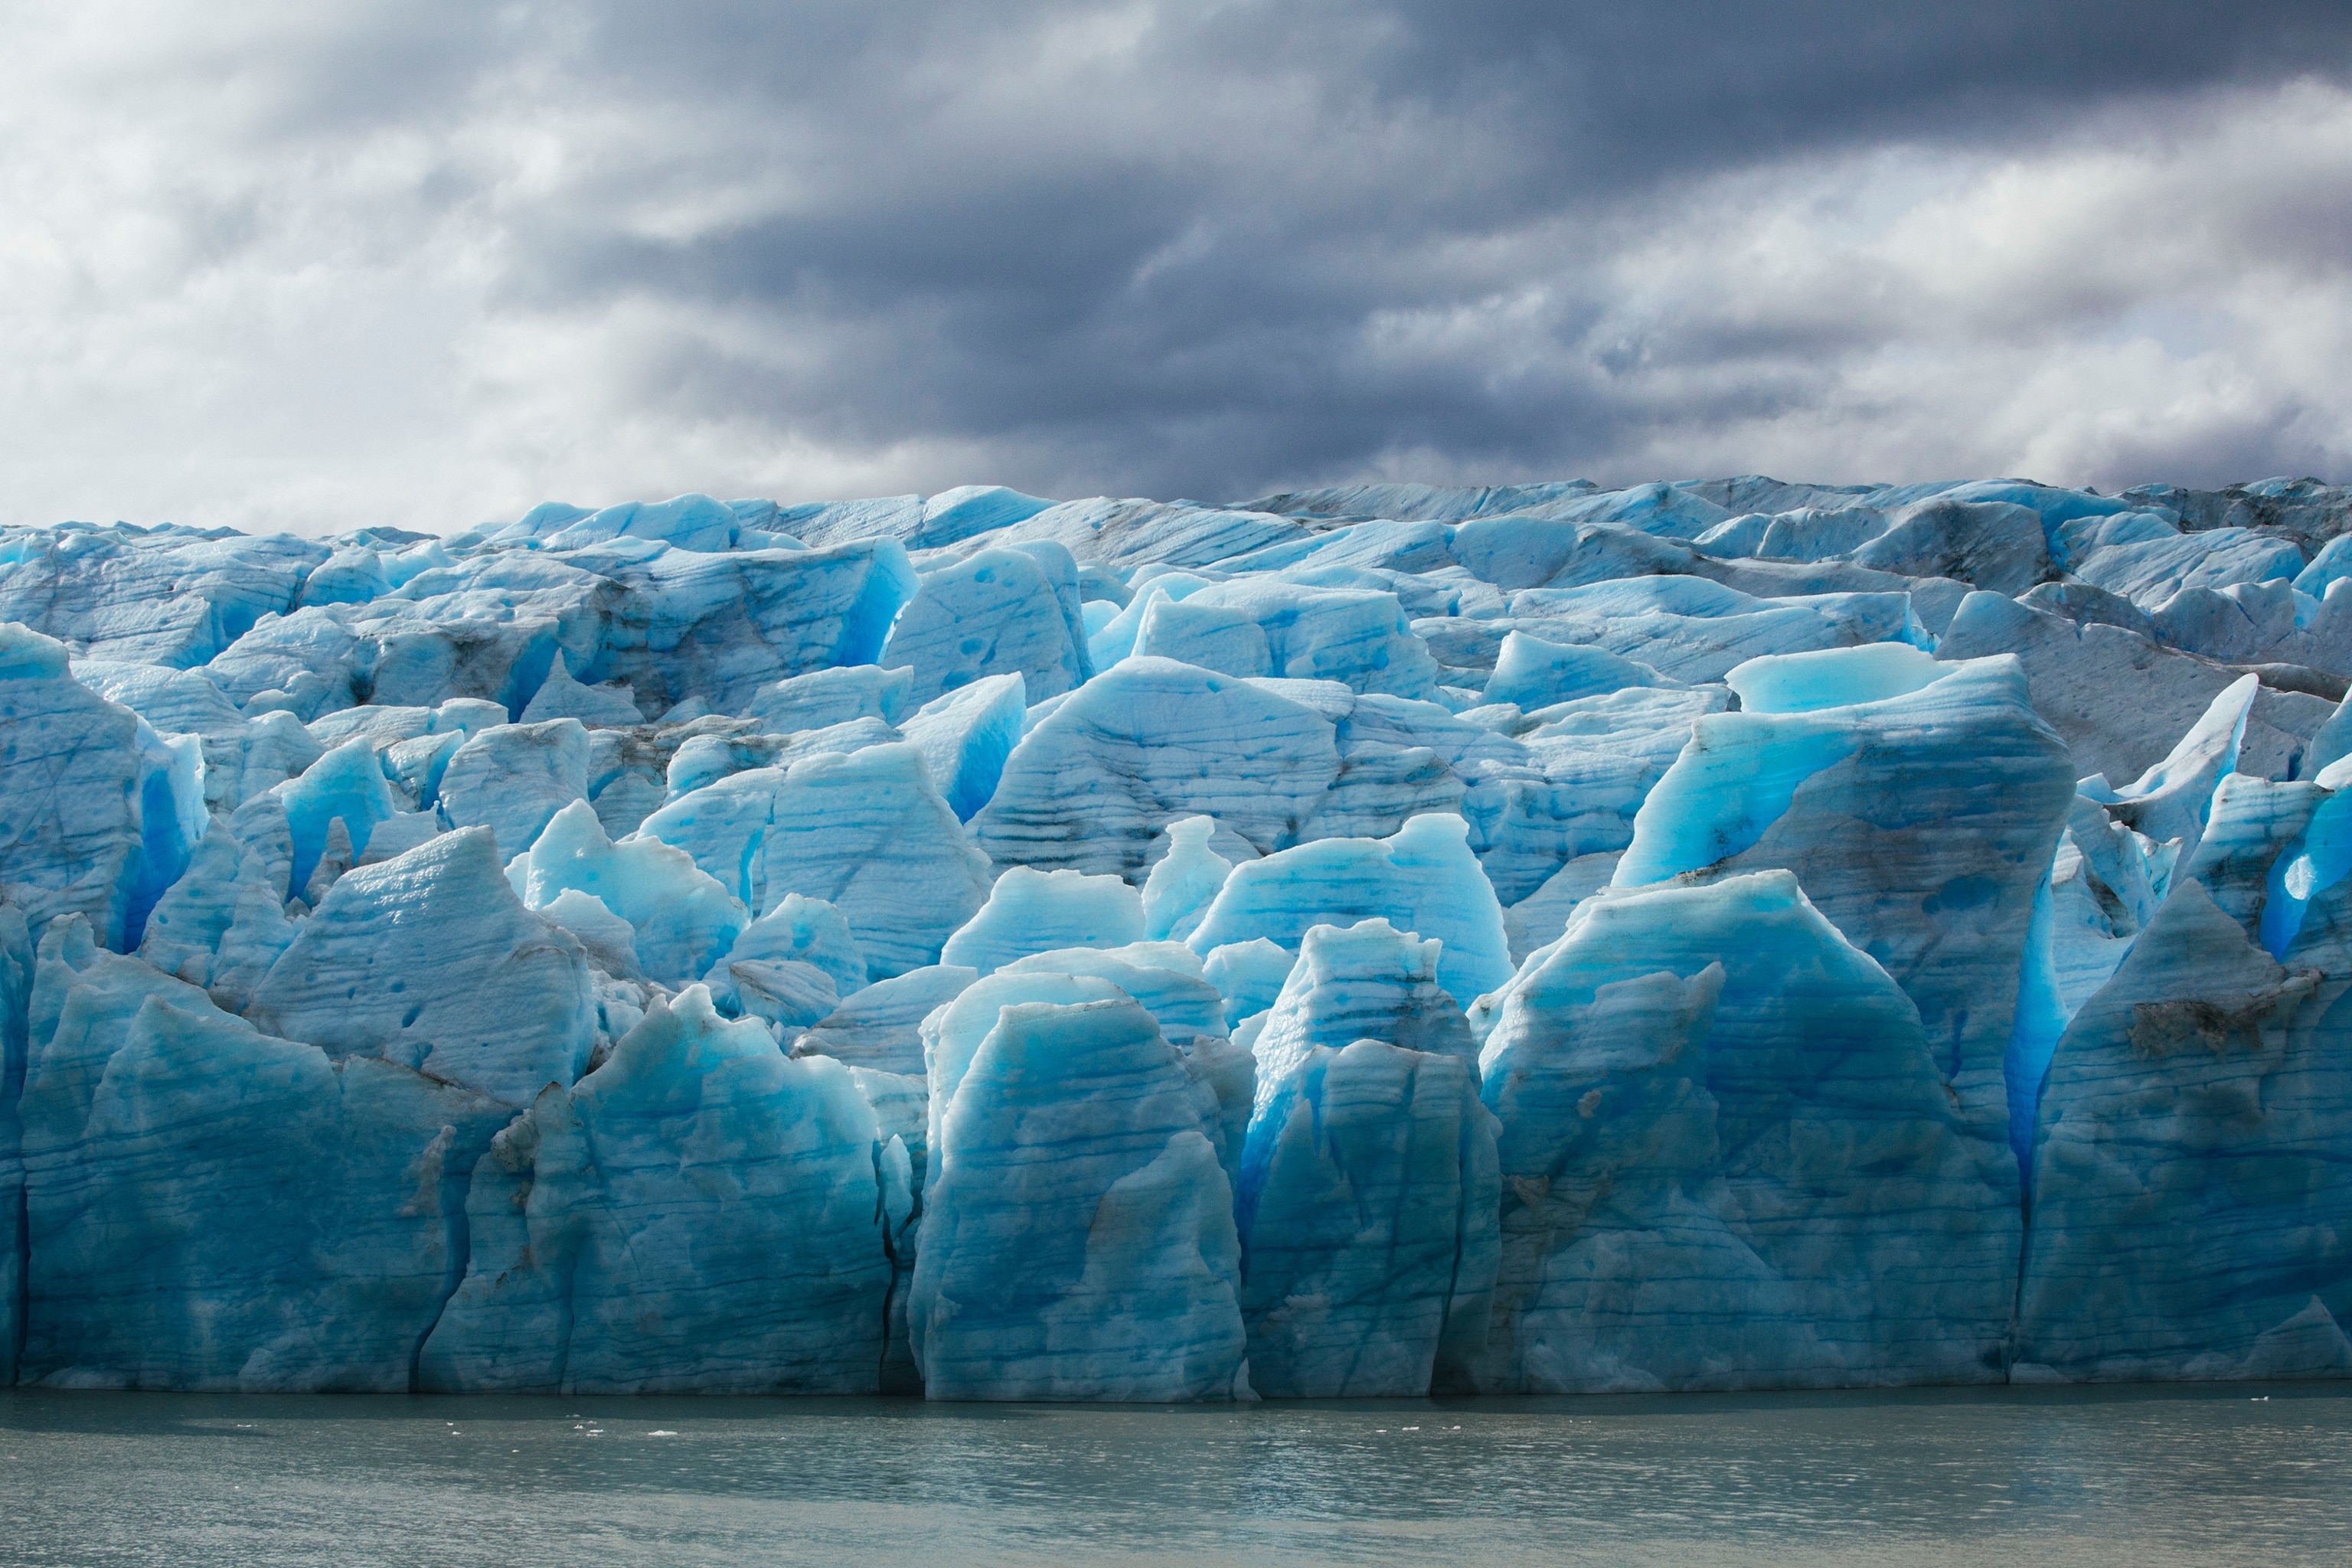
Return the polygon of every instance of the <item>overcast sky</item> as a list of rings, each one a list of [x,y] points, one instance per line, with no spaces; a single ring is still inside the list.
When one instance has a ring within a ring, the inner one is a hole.
[[[1750,471],[1834,482],[2019,473],[2061,483],[2219,482],[2289,472],[2352,479],[2352,5],[1995,0],[1928,7],[1868,3],[990,4],[15,4],[0,58],[0,521],[123,518],[324,532],[375,522],[447,531],[555,498],[589,505],[693,490],[807,500],[1000,481],[1038,493],[1235,500],[1284,488],[1385,478],[1476,483],[1586,476],[1607,483]]]

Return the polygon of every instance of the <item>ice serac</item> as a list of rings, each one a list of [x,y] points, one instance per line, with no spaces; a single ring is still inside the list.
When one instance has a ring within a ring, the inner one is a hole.
[[[2005,1142],[1972,1129],[1908,996],[1809,902],[1790,872],[1775,869],[1690,885],[1615,889],[1580,906],[1560,942],[1530,960],[1495,1010],[1482,1055],[1485,1101],[1500,1121],[1501,1254],[1492,1326],[1473,1382],[1493,1393],[1995,1383],[2003,1377],[2020,1237],[2014,1168]]]
[[[2095,622],[2078,623],[1990,593],[1969,595],[1937,647],[1937,658],[1952,662],[2012,653],[2025,667],[2036,709],[2070,746],[2077,777],[2098,773],[2111,780],[2132,779],[2160,762],[2242,672],[2165,647],[2151,637],[2121,626]],[[2242,736],[2239,765],[2262,776],[2284,776],[2330,713],[2328,703],[2305,691],[2258,690]]]
[[[2041,1094],[2033,1152],[2033,1201],[2019,1305],[2017,1375],[2021,1382],[2352,1376],[2352,1347],[2342,1326],[2352,1310],[2352,1189],[2343,1156],[2352,1100],[2352,887],[2347,883],[2347,799],[2321,784],[2271,784],[2238,776],[2225,780],[2202,846],[2105,985],[2085,1003],[2056,1046]]]
[[[719,1018],[706,990],[691,985],[671,1005],[656,1004],[600,1068],[570,1089],[551,1086],[493,1143],[476,1172],[469,1203],[474,1261],[418,1359],[419,1384],[446,1391],[862,1393],[878,1390],[891,1266],[884,1249],[875,1114],[845,1067],[828,1058],[785,1058],[762,1024]]]
[[[148,910],[183,870],[204,829],[199,745],[194,736],[166,742],[131,711],[96,696],[71,679],[64,645],[21,626],[0,624],[0,897],[22,910],[36,938],[60,914],[89,916],[100,940],[112,949],[137,944]]]
[[[991,802],[972,818],[977,844],[996,862],[1128,876],[1143,868],[1150,844],[1170,821],[1183,816],[1211,815],[1263,854],[1292,845],[1339,771],[1332,725],[1314,710],[1239,679],[1164,659],[1136,657],[1100,675],[1052,710],[1013,750]]]
[[[746,711],[778,733],[820,729],[865,718],[876,718],[896,725],[909,709],[914,672],[908,669],[888,669],[877,665],[857,665],[820,669],[761,687]]]
[[[1371,1038],[1412,1050],[1475,1064],[1478,1048],[1460,1005],[1438,982],[1444,943],[1436,940],[1421,940],[1376,917],[1349,926],[1317,925],[1304,934],[1297,964],[1291,969],[1253,1046],[1258,1063],[1255,1113],[1261,1118],[1316,1048],[1339,1049],[1358,1039]]]
[[[442,814],[453,827],[485,826],[492,830],[502,854],[510,857],[528,849],[555,814],[568,804],[587,799],[588,734],[577,719],[561,718],[542,722],[500,726],[481,731],[464,742],[450,758],[438,785]]]
[[[985,974],[1019,957],[1059,948],[1121,946],[1145,939],[1143,896],[1116,876],[1088,876],[1074,870],[1040,871],[1015,866],[998,878],[981,910],[947,940],[940,956],[943,964],[970,966]]]
[[[1916,1005],[1934,1056],[1959,1096],[1969,1122],[2006,1142],[2010,1113],[2005,1061],[2015,1019],[2032,906],[2075,795],[2066,747],[2032,710],[2021,668],[2007,657],[1969,661],[1902,695],[1882,697],[1885,654],[1858,649],[1807,654],[1821,672],[1801,676],[1783,667],[1756,689],[1808,694],[1798,712],[1748,710],[1701,717],[1687,747],[1644,802],[1612,882],[1620,889],[1654,885],[1677,877],[1724,878],[1775,867],[1793,872],[1814,908],[1890,973]],[[1818,690],[1843,666],[1853,666],[1859,702],[1819,706]]]
[[[967,822],[993,797],[1006,762],[1020,739],[1028,704],[1024,678],[1017,673],[984,677],[928,702],[900,726],[907,741],[919,748],[936,784],[959,819]]]
[[[385,779],[374,752],[365,738],[356,736],[325,753],[300,775],[271,791],[283,805],[293,847],[288,896],[300,896],[312,877],[334,822],[341,819],[354,854],[366,850],[375,826],[400,812],[403,805]]]
[[[824,1054],[854,1066],[900,1075],[922,1076],[926,1070],[920,1028],[930,1014],[956,999],[980,977],[975,970],[961,966],[932,965],[874,983],[850,996],[793,1043],[794,1055]]]
[[[532,724],[562,718],[574,719],[584,725],[602,727],[634,725],[645,721],[625,683],[587,687],[572,678],[564,655],[559,651],[546,679],[520,714],[521,723]]]
[[[902,545],[893,539],[866,539],[813,550],[771,549],[714,555],[672,551],[635,565],[612,565],[609,579],[622,590],[598,629],[600,648],[582,677],[627,681],[649,714],[697,696],[719,711],[741,712],[761,685],[830,667],[872,664],[879,658],[895,618],[917,590],[917,580]]]
[[[1503,637],[1491,675],[1483,689],[1483,700],[1489,703],[1510,702],[1528,711],[1585,697],[1603,695],[1630,687],[1654,687],[1664,683],[1655,670],[1598,647],[1552,642],[1512,629]]]
[[[31,1240],[23,1379],[61,1387],[405,1392],[415,1354],[463,1268],[465,1175],[512,1109],[457,1085],[367,1057],[335,1062],[316,1047],[267,1036],[195,996],[144,996],[126,1019],[120,1004],[84,996],[102,977],[68,992],[55,1039],[105,1062],[84,1095],[37,1069],[27,1103],[39,1126],[26,1193]]]
[[[1312,927],[1376,919],[1442,943],[1434,978],[1461,1008],[1507,982],[1512,973],[1500,907],[1484,872],[1468,849],[1462,819],[1433,814],[1415,817],[1388,839],[1329,839],[1297,847],[1234,868],[1187,944],[1205,957],[1218,948],[1264,938],[1295,952]]]
[[[913,700],[920,705],[992,675],[1019,674],[1032,701],[1072,691],[1093,676],[1079,605],[1076,567],[1066,550],[1055,543],[1011,549],[989,549],[926,574],[915,596],[899,616],[880,660],[884,667],[911,670]]]
[[[1233,864],[1210,847],[1217,825],[1208,816],[1182,818],[1169,825],[1170,850],[1152,869],[1141,891],[1148,938],[1183,942],[1198,927],[1231,870]]]
[[[1265,1397],[1415,1396],[1464,1384],[1486,1332],[1498,1253],[1496,1121],[1480,1102],[1475,1064],[1363,1038],[1338,1049],[1316,1045],[1297,1061],[1254,1119],[1242,1164],[1243,1302],[1252,1387]]]
[[[527,851],[509,866],[507,877],[526,907],[544,911],[569,891],[594,896],[610,912],[633,927],[633,954],[648,977],[667,985],[682,986],[706,974],[729,951],[751,918],[744,905],[715,879],[698,868],[688,853],[650,837],[612,843],[591,804],[575,800],[555,814]]]
[[[446,835],[396,859],[343,875],[257,986],[247,1015],[258,1028],[320,1047],[333,1058],[379,1057],[520,1106],[530,1104],[545,1084],[571,1084],[585,1065],[596,1021],[584,952],[577,940],[524,907],[503,875],[490,832],[476,827]]]
[[[934,1148],[908,1315],[913,1347],[929,1398],[1178,1401],[1229,1398],[1246,1392],[1245,1336],[1238,1300],[1239,1255],[1229,1184],[1217,1155],[1214,1106],[1140,1005],[1118,996],[1073,1006],[1025,1003],[1004,1006],[954,1089]]]
[[[970,845],[915,747],[904,743],[873,746],[851,754],[818,754],[780,768],[751,769],[688,794],[647,816],[637,834],[677,847],[753,911],[765,913],[789,892],[823,900],[843,911],[868,961],[870,977],[879,980],[935,963],[947,938],[982,907],[989,889],[986,858]]]
[[[1146,1008],[1167,1038],[1187,1051],[1196,1050],[1206,1039],[1223,1040],[1227,1034],[1222,994],[1206,980],[1201,960],[1179,943],[1161,942],[1140,942],[1118,947],[1053,950],[1023,957],[997,971],[1004,975],[1032,973],[1094,977],[1107,980]]]

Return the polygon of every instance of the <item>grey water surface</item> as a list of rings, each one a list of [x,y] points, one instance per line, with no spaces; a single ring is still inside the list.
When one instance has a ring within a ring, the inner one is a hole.
[[[2352,1562],[2352,1391],[2309,1384],[1300,1404],[1180,1408],[940,1405],[904,1400],[266,1396],[0,1392],[0,1563],[338,1564],[913,1563],[1208,1559],[1234,1563],[2178,1563]]]

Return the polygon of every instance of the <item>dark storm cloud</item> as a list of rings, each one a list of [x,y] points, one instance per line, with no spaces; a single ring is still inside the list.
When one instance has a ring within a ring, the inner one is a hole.
[[[386,301],[382,336],[441,355],[379,392],[373,424],[325,426],[288,395],[282,447],[206,485],[259,494],[305,450],[404,477],[415,449],[463,452],[446,470],[497,490],[929,489],[983,478],[1040,490],[1224,496],[1394,470],[1435,478],[1639,477],[1706,466],[1812,465],[1808,478],[1916,477],[1957,464],[2042,461],[2101,479],[2151,461],[2179,478],[2343,458],[2347,406],[2297,355],[2352,321],[2340,136],[2352,12],[2342,5],[1488,4],[499,6],[352,6],[217,17],[159,3],[148,25],[72,23],[72,46],[36,62],[58,148],[15,154],[32,174],[50,290],[105,327],[151,310],[170,330],[122,356],[158,388],[192,384],[207,330],[244,344],[258,386],[300,382],[264,367]],[[91,140],[147,133],[94,198],[58,116],[91,112]],[[219,389],[173,402],[213,452],[251,445]],[[320,329],[282,320],[277,349],[226,320],[279,321],[306,288]],[[95,219],[126,226],[126,246],[73,237]],[[305,372],[346,380],[356,348]]]
[[[1629,426],[1647,422],[1578,342],[1601,301],[1578,299],[1577,260],[1611,241],[1622,205],[1694,175],[1886,140],[1945,147],[2012,146],[2119,106],[2160,127],[2165,100],[2217,85],[2342,68],[2352,17],[2341,5],[1998,5],[1922,9],[1853,4],[1627,6],[1499,4],[1206,8],[1194,19],[1156,12],[1097,89],[995,97],[1090,7],[899,10],[868,24],[830,8],[693,8],[659,19],[642,12],[598,24],[575,64],[583,90],[654,100],[659,134],[693,145],[707,101],[736,158],[771,157],[807,177],[785,209],[675,239],[615,234],[579,207],[524,255],[516,286],[548,305],[636,291],[752,310],[817,350],[792,374],[713,375],[711,395],[761,403],[829,440],[948,434],[997,446],[1019,479],[1045,488],[1237,492],[1299,475],[1337,475],[1404,447],[1526,471],[1606,463]],[[1370,352],[1367,327],[1381,312],[1441,310],[1538,279],[1550,284],[1554,309],[1528,327],[1554,360],[1523,366]],[[1686,341],[1665,353],[1833,350],[1856,326],[1831,321],[1809,332],[1776,322],[1743,344]],[[1677,419],[1769,410],[1803,388],[1738,384],[1687,392]],[[677,152],[614,179],[616,207],[677,174]]]

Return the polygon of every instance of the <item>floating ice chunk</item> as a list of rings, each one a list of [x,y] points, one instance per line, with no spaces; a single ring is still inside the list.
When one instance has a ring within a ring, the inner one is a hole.
[[[946,937],[982,906],[987,890],[985,858],[971,847],[912,745],[873,746],[851,755],[820,755],[797,762],[788,769],[761,768],[736,774],[671,802],[646,818],[638,835],[679,847],[751,909],[764,911],[793,891],[834,902],[848,920],[877,980],[934,962]]]
[[[571,1083],[585,1064],[595,1022],[584,954],[577,941],[523,908],[500,871],[491,834],[479,828],[451,833],[395,860],[345,874],[257,987],[247,1014],[257,1027],[321,1047],[331,1057],[377,1056],[519,1105],[529,1103],[545,1083]]]
[[[1596,647],[1552,642],[1513,629],[1503,637],[1491,677],[1485,685],[1481,700],[1487,703],[1514,703],[1525,711],[1590,696],[1603,695],[1630,687],[1654,687],[1666,683],[1654,668]]]
[[[633,927],[632,952],[646,975],[663,984],[683,985],[710,972],[751,921],[747,909],[682,851],[656,839],[639,837],[614,845],[589,803],[575,801],[557,813],[529,850],[509,867],[509,878],[525,906],[554,916],[552,905],[566,890],[595,895],[611,912]]]
[[[1585,902],[1565,935],[1505,992],[1483,1054],[1486,1102],[1500,1119],[1502,1256],[1493,1329],[1473,1381],[1482,1390],[1530,1392],[1999,1381],[2020,1242],[2014,1166],[2004,1141],[1969,1127],[1907,996],[1812,908],[1786,870],[1694,886],[1615,890]]]
[[[1211,1135],[1218,1131],[1201,1088],[1139,1005],[1119,997],[1078,1006],[1025,1004],[1003,1007],[956,1087],[932,1150],[938,1173],[929,1181],[908,1319],[927,1394],[931,1398],[1181,1400],[1227,1398],[1244,1391],[1244,1335],[1238,1304],[1239,1258],[1229,1186]]]
[[[823,1054],[863,1068],[920,1077],[926,1072],[920,1028],[926,1017],[955,999],[979,978],[977,971],[963,966],[932,965],[875,983],[856,992],[796,1041],[793,1048],[795,1055]]]
[[[1443,943],[1436,980],[1462,1006],[1508,981],[1511,971],[1500,905],[1466,843],[1466,829],[1460,817],[1429,815],[1415,817],[1388,839],[1330,839],[1309,844],[1234,868],[1187,945],[1204,955],[1222,946],[1264,936],[1286,948],[1300,943],[1311,927],[1379,918]]]
[[[586,800],[588,735],[577,719],[563,718],[541,723],[507,725],[480,731],[451,755],[438,789],[442,813],[453,827],[489,826],[503,854],[509,856],[527,850],[555,814],[570,802]]]
[[[913,671],[874,665],[861,665],[816,670],[761,687],[745,712],[779,733],[821,729],[862,718],[874,718],[897,725],[912,706]]]
[[[1340,1048],[1312,1047],[1269,1096],[1263,1086],[1242,1167],[1241,1229],[1246,1261],[1243,1302],[1253,1388],[1265,1396],[1425,1396],[1435,1381],[1458,1387],[1486,1337],[1499,1251],[1496,1121],[1480,1102],[1475,1064],[1363,1038]]]
[[[1437,982],[1442,943],[1402,933],[1382,919],[1369,919],[1347,928],[1319,924],[1305,932],[1297,963],[1290,972],[1253,1047],[1258,1066],[1254,1125],[1264,1119],[1276,1094],[1293,1080],[1315,1047],[1338,1048],[1367,1037],[1415,1052],[1451,1058],[1475,1066],[1478,1050],[1461,1007]],[[1244,1175],[1244,1202],[1251,1189]]]
[[[1019,957],[1060,947],[1117,947],[1145,939],[1142,895],[1116,876],[1090,877],[1070,869],[1046,873],[1014,866],[999,877],[981,910],[947,940],[940,955],[941,963],[972,966],[984,975]]]
[[[906,738],[921,751],[928,769],[960,821],[969,821],[993,795],[1006,761],[1020,738],[1028,706],[1024,678],[1017,672],[982,678],[930,701],[901,726]]]
[[[1080,611],[1075,562],[1057,545],[1042,549],[990,549],[924,575],[921,587],[898,620],[881,660],[887,667],[912,670],[913,700],[924,704],[988,675],[1019,673],[1032,700],[1052,697],[1082,686],[1093,674]]]
[[[1142,868],[1149,844],[1168,821],[1186,815],[1208,814],[1264,852],[1292,844],[1339,771],[1332,723],[1303,705],[1227,677],[1162,659],[1136,657],[1087,683],[1028,731],[1006,763],[994,797],[972,820],[980,847],[1000,863],[1125,874]]]
[[[1193,816],[1169,824],[1170,851],[1152,870],[1142,890],[1146,936],[1150,939],[1182,942],[1197,928],[1233,867],[1231,862],[1210,848],[1210,840],[1217,826],[1213,818]]]
[[[625,682],[593,686],[583,685],[571,677],[563,653],[558,650],[549,674],[520,715],[522,723],[530,724],[562,718],[575,719],[584,725],[601,727],[633,725],[645,721]]]
[[[891,1268],[882,1242],[876,1115],[845,1068],[825,1058],[785,1059],[762,1024],[720,1019],[702,988],[690,986],[671,1005],[656,1004],[603,1066],[570,1091],[549,1088],[478,1166],[467,1210],[475,1241],[470,1268],[418,1359],[420,1386],[446,1391],[858,1393],[877,1390]]]
[[[96,696],[70,678],[65,647],[21,626],[0,625],[0,898],[23,909],[30,930],[38,934],[58,916],[75,911],[89,916],[100,940],[110,948],[137,943],[148,910],[184,868],[205,827],[199,743],[194,736],[166,742],[128,710]]]
[[[1769,713],[1801,713],[1882,700],[1916,691],[1949,673],[1951,667],[1906,644],[1889,643],[1752,658],[1726,674],[1725,682],[1739,698],[1742,710]]]

